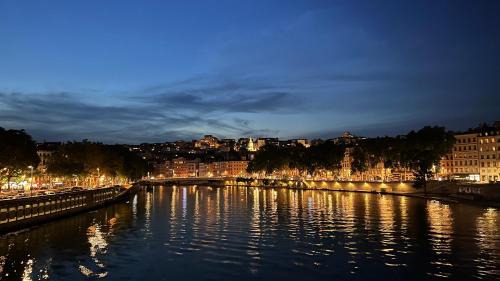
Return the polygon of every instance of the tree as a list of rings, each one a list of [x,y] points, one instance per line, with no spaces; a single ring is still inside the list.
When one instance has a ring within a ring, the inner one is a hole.
[[[266,145],[260,149],[253,160],[249,163],[247,171],[251,173],[264,171],[267,174],[271,174],[274,172],[285,169],[296,169],[302,172],[306,171],[313,176],[317,170],[338,170],[344,154],[344,147],[330,142],[326,142],[307,148],[301,145],[287,147],[280,147],[273,145]]]
[[[407,166],[414,171],[415,177],[416,179],[414,183],[414,187],[424,187],[425,194],[427,194],[427,180],[433,176],[432,166],[438,165],[441,158],[445,155],[450,152],[455,142],[454,135],[443,127],[433,127],[427,126],[416,132],[412,131],[406,136],[405,145],[405,149],[402,156],[402,162]]]
[[[325,142],[323,143],[309,147],[307,151],[308,157],[306,166],[308,167],[308,171],[312,175],[314,175],[314,172],[318,170],[336,171],[341,168],[341,162],[343,158],[345,149],[343,145],[338,145],[332,142]]]
[[[251,173],[255,172],[259,172],[263,171],[267,174],[271,174],[274,172],[284,168],[288,166],[290,154],[284,149],[274,145],[266,145],[261,148],[247,167],[247,171]]]
[[[27,171],[29,166],[36,167],[39,163],[40,160],[36,152],[36,144],[28,134],[23,130],[6,130],[0,126],[0,174],[2,181],[6,180],[8,185],[8,189],[10,189],[10,182],[11,178],[19,176],[23,171]]]
[[[47,164],[47,172],[53,175],[67,177],[77,176],[81,177],[96,176],[98,168],[101,175],[106,175],[113,178],[118,177],[123,177],[131,180],[135,180],[139,179],[146,174],[148,170],[146,162],[140,157],[122,145],[106,145],[84,141],[82,142],[69,142],[62,145],[59,148],[51,157]]]
[[[364,149],[362,145],[355,145],[351,153],[352,159],[351,166],[351,170],[353,173],[360,172],[362,173],[368,170],[368,163],[367,154]]]

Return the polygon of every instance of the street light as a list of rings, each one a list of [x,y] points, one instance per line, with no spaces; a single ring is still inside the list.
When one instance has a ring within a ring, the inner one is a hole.
[[[32,191],[33,175],[33,169],[34,167],[30,165],[30,166],[27,167],[31,170],[30,183],[30,196],[32,196]]]
[[[99,187],[100,179],[100,170],[98,167],[97,169],[98,176],[97,181],[97,187]]]

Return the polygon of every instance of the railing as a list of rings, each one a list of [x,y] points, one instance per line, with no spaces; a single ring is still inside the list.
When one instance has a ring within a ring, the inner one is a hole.
[[[31,224],[32,223],[46,220],[93,208],[104,204],[115,199],[119,191],[115,188],[111,187],[109,188],[69,192],[60,194],[48,195],[16,199],[0,200],[0,232],[6,231],[18,227]]]

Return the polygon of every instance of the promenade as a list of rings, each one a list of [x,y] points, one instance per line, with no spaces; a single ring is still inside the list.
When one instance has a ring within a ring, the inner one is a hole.
[[[0,199],[0,233],[4,233],[28,227],[51,220],[64,217],[78,213],[91,210],[127,198],[136,191],[137,187],[125,188],[118,186],[79,190],[73,190],[45,195],[40,194],[33,196],[18,198]]]

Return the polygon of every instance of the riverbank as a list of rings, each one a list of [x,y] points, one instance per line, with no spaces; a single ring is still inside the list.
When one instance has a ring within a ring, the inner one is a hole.
[[[382,191],[368,190],[350,190],[342,189],[320,188],[298,188],[283,186],[275,186],[253,185],[243,185],[224,185],[227,186],[243,186],[247,187],[270,188],[286,188],[294,190],[311,190],[328,191],[337,192],[356,193],[375,194],[384,195],[401,196],[424,199],[429,200],[434,200],[453,204],[460,203],[471,204],[479,206],[487,207],[500,208],[500,202],[496,201],[487,200],[481,199],[469,199],[462,197],[453,196],[440,193],[428,193],[427,195],[424,193],[403,193]]]
[[[144,181],[143,184],[150,185],[162,184],[183,185],[205,185],[222,187],[223,186],[242,186],[266,188],[288,188],[298,190],[320,190],[342,192],[355,192],[368,193],[387,194],[399,196],[405,196],[454,203],[467,203],[490,207],[500,208],[500,184],[479,184],[463,183],[447,181],[432,181],[428,183],[426,195],[422,188],[414,188],[412,182],[347,182],[328,180],[291,180],[269,179],[207,178],[173,178],[169,179],[150,181]]]
[[[33,226],[50,221],[74,215],[79,213],[86,212],[117,202],[127,199],[138,190],[138,186],[134,186],[127,188],[117,186],[104,188],[74,191],[60,194],[37,196],[14,199],[0,200],[0,234],[9,232]]]

